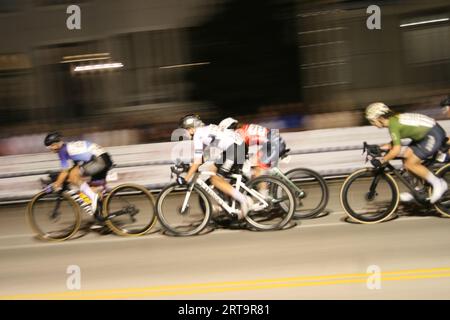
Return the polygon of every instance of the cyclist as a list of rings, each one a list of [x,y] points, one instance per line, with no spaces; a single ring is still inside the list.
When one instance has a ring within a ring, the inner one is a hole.
[[[219,123],[219,128],[226,131],[227,129],[234,130],[242,137],[246,145],[250,147],[255,145],[257,148],[252,162],[253,174],[255,176],[259,176],[266,170],[278,165],[278,159],[286,150],[286,144],[283,138],[279,136],[278,132],[256,124],[241,124],[235,119],[230,117],[223,120]]]
[[[430,171],[426,167],[421,164],[422,161],[436,153],[443,143],[446,136],[446,134],[442,127],[433,119],[425,115],[414,113],[408,113],[396,114],[387,106],[384,103],[376,102],[369,105],[366,109],[365,114],[368,121],[373,125],[379,128],[389,128],[390,135],[392,139],[391,143],[381,147],[390,151],[385,156],[379,159],[375,159],[375,166],[379,166],[402,155],[405,169],[419,177],[424,179],[432,185],[433,191],[429,201],[434,203],[440,199],[448,187],[446,181],[437,177]],[[403,153],[400,139],[409,138],[413,140]],[[401,196],[402,201],[409,201],[413,199],[412,195],[408,193],[402,193]]]
[[[87,141],[81,141],[65,142],[59,132],[50,132],[45,138],[44,142],[45,146],[53,152],[58,154],[62,169],[55,182],[49,186],[49,191],[54,190],[60,190],[67,177],[68,182],[78,187],[82,192],[88,196],[91,201],[91,206],[92,214],[96,212],[98,197],[98,193],[94,192],[85,180],[85,178],[91,177],[92,180],[102,180],[106,179],[107,174],[113,163],[109,154],[97,144]],[[70,166],[69,160],[73,161],[74,166]]]
[[[245,196],[240,192],[234,188],[224,179],[230,172],[234,165],[243,163],[245,155],[245,147],[242,140],[238,135],[231,131],[227,132],[220,130],[218,126],[210,124],[206,127],[198,115],[191,114],[184,117],[180,120],[180,128],[187,130],[189,137],[194,141],[194,160],[185,178],[182,177],[176,182],[181,185],[189,182],[204,160],[205,149],[209,147],[217,147],[221,152],[221,156],[213,162],[206,164],[208,171],[215,173],[210,179],[211,183],[217,188],[240,203],[241,207],[241,211],[237,218],[243,219],[247,214],[252,204],[251,199]]]

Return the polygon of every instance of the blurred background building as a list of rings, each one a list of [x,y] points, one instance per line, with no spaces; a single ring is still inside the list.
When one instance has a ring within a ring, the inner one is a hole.
[[[168,141],[181,116],[187,113],[198,113],[208,121],[217,123],[222,117],[231,116],[285,130],[300,130],[361,125],[366,124],[362,112],[367,103],[381,100],[399,111],[414,110],[440,118],[438,103],[450,90],[450,4],[448,0],[411,1],[389,0],[381,1],[229,0],[0,0],[0,117],[0,155],[43,151],[42,138],[47,131],[60,129],[67,137],[92,139],[105,146],[162,141]],[[67,7],[76,3],[81,9],[81,30],[70,30],[66,27]],[[368,30],[366,8],[373,3],[381,7],[381,30]]]

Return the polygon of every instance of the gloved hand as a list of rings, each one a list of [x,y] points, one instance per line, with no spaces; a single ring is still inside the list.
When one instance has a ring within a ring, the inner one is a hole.
[[[187,182],[184,177],[180,176],[179,175],[176,179],[177,184],[180,185],[186,185],[187,183]]]
[[[376,168],[381,168],[379,167],[383,166],[383,162],[380,159],[376,158],[371,160],[372,165]]]
[[[53,186],[54,185],[50,184],[48,185],[44,188],[44,192],[48,194],[53,192]]]

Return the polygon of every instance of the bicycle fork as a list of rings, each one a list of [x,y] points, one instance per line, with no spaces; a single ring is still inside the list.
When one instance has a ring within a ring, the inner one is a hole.
[[[185,196],[180,212],[180,214],[185,214],[187,211],[189,207],[188,203],[195,184],[198,177],[198,174],[196,174],[193,178],[191,183],[189,185],[188,190]]]
[[[378,171],[373,180],[370,186],[369,191],[367,194],[367,199],[369,200],[373,200],[377,194],[376,192],[376,188],[380,179],[380,171]]]

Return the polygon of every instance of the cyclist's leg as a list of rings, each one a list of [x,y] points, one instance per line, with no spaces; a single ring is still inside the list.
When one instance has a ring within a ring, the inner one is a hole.
[[[93,190],[92,189],[87,182],[82,179],[82,177],[86,178],[87,177],[91,177],[95,176],[99,177],[100,174],[106,178],[106,174],[109,169],[107,162],[104,157],[100,156],[95,158],[91,161],[87,163],[80,167],[79,171],[80,177],[79,181],[81,182],[80,186],[80,190],[84,193],[91,199],[92,205],[92,211],[95,212],[96,210],[98,198],[99,197],[98,193]]]
[[[237,201],[241,204],[241,210],[244,216],[248,213],[248,201],[246,197],[240,192],[234,188],[224,179],[230,172],[233,166],[237,163],[239,163],[237,157],[237,151],[236,149],[240,146],[232,145],[223,153],[221,159],[215,162],[215,168],[210,170],[217,173],[211,177],[211,183],[218,189],[227,195],[231,197]]]
[[[437,201],[447,189],[447,184],[444,180],[437,177],[427,168],[422,165],[422,161],[435,154],[442,144],[445,137],[445,131],[438,125],[432,128],[425,138],[418,142],[413,144],[406,150],[405,155],[406,160],[405,163],[405,167],[407,170],[429,182],[433,188],[433,193],[429,202],[433,203]]]

